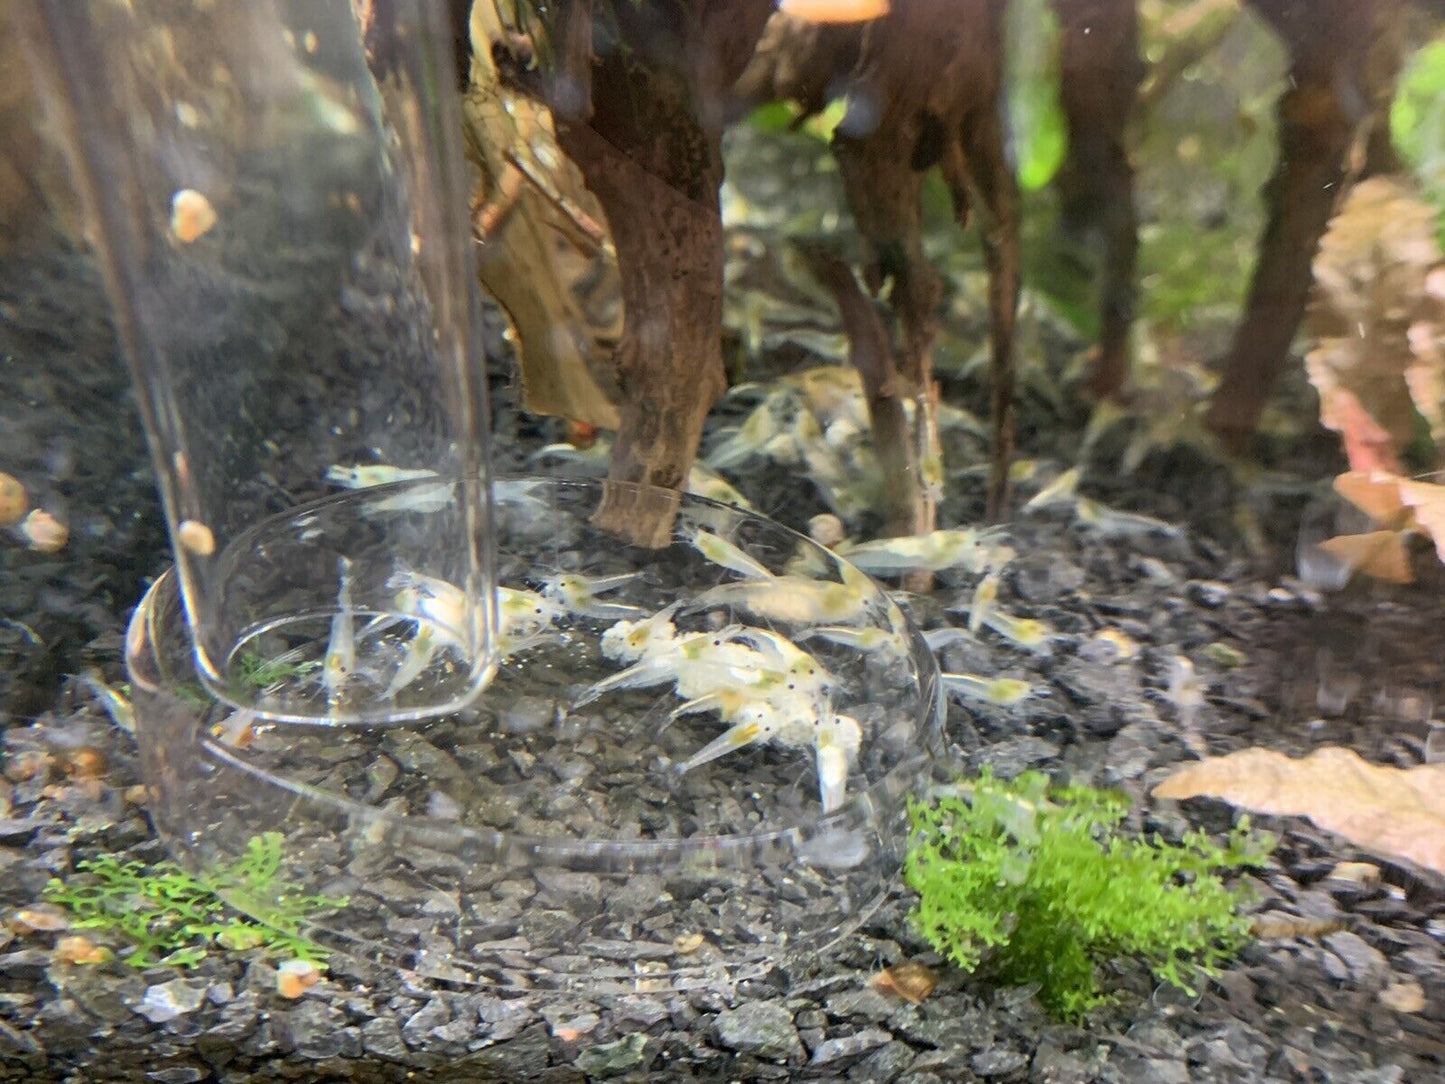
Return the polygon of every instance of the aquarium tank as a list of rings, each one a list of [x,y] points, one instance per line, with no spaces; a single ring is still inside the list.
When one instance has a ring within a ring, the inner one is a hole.
[[[1445,7],[1432,0],[5,0],[0,5],[0,962],[0,1077],[45,1080],[339,1079],[1402,1082],[1445,1078],[1445,723],[1435,708],[1445,647]]]

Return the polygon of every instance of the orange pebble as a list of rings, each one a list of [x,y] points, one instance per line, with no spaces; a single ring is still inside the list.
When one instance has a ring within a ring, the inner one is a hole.
[[[64,769],[69,776],[78,780],[94,780],[104,775],[108,767],[107,759],[103,753],[93,747],[80,747],[69,752],[63,759]]]
[[[34,509],[25,518],[20,529],[29,541],[30,548],[39,552],[52,553],[57,552],[64,548],[68,541],[69,531],[67,527],[42,509]]]
[[[203,194],[192,189],[182,189],[173,194],[171,206],[171,231],[180,242],[188,244],[200,238],[216,224],[218,216],[210,202]]]
[[[74,935],[62,938],[57,941],[55,950],[56,956],[61,962],[82,965],[91,965],[103,963],[109,960],[113,955],[109,949],[98,945],[83,936]]]
[[[305,991],[320,981],[321,973],[317,966],[309,961],[293,959],[286,961],[279,966],[276,979],[277,990],[284,998],[293,999],[301,997]]]
[[[24,487],[17,479],[8,474],[0,472],[0,527],[10,526],[21,521],[28,510],[28,496]]]
[[[67,928],[69,924],[68,918],[61,912],[49,909],[34,908],[18,910],[10,920],[11,929],[18,934],[27,934],[39,932],[53,932]]]

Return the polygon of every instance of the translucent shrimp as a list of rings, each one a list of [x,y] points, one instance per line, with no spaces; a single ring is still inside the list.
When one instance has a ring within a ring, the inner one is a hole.
[[[922,635],[925,642],[932,651],[936,652],[949,645],[963,641],[973,641],[975,638],[969,630],[948,626],[926,631]]]
[[[942,673],[940,676],[945,689],[970,699],[979,700],[998,706],[1011,707],[1019,703],[1031,695],[1033,690],[1030,684],[1018,679],[1005,678],[991,679],[963,673]]]
[[[834,714],[818,723],[814,744],[816,769],[821,803],[825,813],[833,812],[841,806],[845,795],[846,783],[851,764],[855,760],[861,745],[861,729],[857,721],[846,715]]]
[[[672,619],[683,604],[680,600],[649,617],[633,621],[625,620],[619,621],[606,630],[601,637],[600,649],[603,656],[614,661],[626,663],[634,662],[656,651],[677,638],[677,631]]]
[[[423,514],[431,514],[450,506],[455,499],[455,486],[448,481],[412,488],[403,492],[391,495],[370,505],[369,513],[386,512],[407,512]]]
[[[1041,620],[1010,615],[997,606],[997,584],[991,576],[979,583],[969,607],[969,636],[986,627],[1019,646],[1032,650],[1045,648],[1055,635],[1053,628]],[[924,635],[934,650],[954,638],[940,629]]]
[[[783,730],[784,721],[778,709],[764,702],[751,702],[740,708],[731,726],[722,734],[705,745],[676,767],[680,775],[744,747],[773,739]]]
[[[601,577],[590,577],[573,573],[563,573],[545,580],[540,593],[543,597],[563,607],[572,614],[603,619],[632,619],[648,616],[649,610],[635,605],[601,599],[597,596],[637,581],[641,573],[626,573]]]
[[[559,601],[532,590],[503,587],[497,587],[498,632],[502,637],[520,638],[532,635],[551,626],[563,616],[565,611]]]
[[[328,481],[343,488],[354,489],[370,488],[397,482],[436,478],[435,470],[402,468],[383,464],[369,465],[356,464],[351,466],[333,465],[327,469],[325,476]]]
[[[766,657],[746,645],[732,642],[728,630],[718,632],[693,633],[655,641],[630,667],[593,684],[576,700],[578,705],[586,704],[609,692],[675,683],[681,696],[691,698],[744,683],[743,675],[766,670]]]
[[[438,631],[437,625],[429,623],[418,623],[417,631],[405,648],[402,661],[380,699],[390,699],[395,697],[404,689],[413,683],[431,664],[438,650],[452,638]]]
[[[1082,469],[1076,466],[1063,472],[1042,488],[1020,508],[1020,512],[1026,513],[1061,504],[1065,504],[1075,500]]]
[[[988,615],[994,611],[1001,582],[997,573],[985,577],[976,585],[970,605],[968,631],[975,635],[981,630]]]
[[[248,709],[242,709],[230,713],[222,720],[211,727],[210,734],[221,744],[234,749],[244,749],[251,745],[258,735],[255,723],[258,717],[256,712]]]
[[[722,585],[701,594],[687,607],[689,611],[724,605],[747,612],[761,619],[801,625],[846,625],[863,623],[874,612],[874,589],[868,580],[839,583],[787,575],[761,580],[754,580]]]
[[[741,425],[707,453],[704,460],[711,469],[720,470],[739,466],[759,455],[784,431],[779,415],[780,400],[778,394],[774,393],[763,400],[744,420]]]
[[[134,711],[131,702],[119,692],[106,683],[99,671],[91,670],[79,675],[79,681],[89,690],[116,725],[127,732],[133,734],[135,729]]]
[[[989,628],[1018,646],[1031,650],[1045,649],[1055,635],[1053,628],[1041,620],[1029,618],[1020,618],[994,609],[984,618],[984,624]]]
[[[907,643],[898,632],[875,627],[860,628],[841,625],[823,625],[803,630],[797,635],[797,639],[820,638],[870,654],[877,653],[900,657],[907,653]]]
[[[467,600],[461,589],[446,581],[404,569],[394,575],[387,585],[396,591],[395,602],[398,610],[416,624],[416,631],[405,647],[402,660],[383,694],[384,699],[394,697],[411,684],[433,663],[439,651],[461,649],[467,613]],[[522,650],[542,640],[563,612],[559,604],[534,591],[498,587],[498,610],[497,651],[503,656]]]
[[[816,658],[782,635],[769,630],[743,626],[730,633],[733,638],[751,644],[758,649],[767,661],[765,666],[780,676],[786,690],[812,696],[820,694],[836,686],[836,680]]]
[[[1119,511],[1087,498],[1078,498],[1075,505],[1078,520],[1094,533],[1106,538],[1126,540],[1154,535],[1169,537],[1179,537],[1183,531],[1178,525],[1146,515]]]
[[[689,541],[708,561],[744,576],[767,580],[774,578],[774,574],[765,566],[733,543],[704,528],[698,527],[691,532]]]
[[[939,571],[959,567],[975,574],[985,572],[993,561],[988,541],[998,533],[996,529],[983,530],[953,529],[934,531],[924,535],[883,539],[854,545],[843,551],[843,555],[860,569],[871,574],[897,574],[918,571]]]
[[[1204,681],[1197,675],[1193,662],[1184,656],[1174,656],[1171,660],[1167,696],[1176,709],[1179,722],[1184,729],[1191,730],[1195,727],[1199,712],[1206,702]]]
[[[351,561],[345,557],[339,557],[339,570],[338,609],[332,620],[330,635],[322,669],[322,681],[328,700],[333,706],[340,701],[346,684],[355,669],[355,635],[351,594]]]
[[[730,505],[749,511],[756,511],[755,506],[728,481],[701,461],[695,461],[689,471],[686,487],[686,492],[724,504]]]

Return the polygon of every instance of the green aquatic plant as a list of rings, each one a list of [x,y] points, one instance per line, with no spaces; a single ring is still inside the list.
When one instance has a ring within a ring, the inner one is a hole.
[[[1242,822],[1222,847],[1202,832],[1191,832],[1177,844],[1124,837],[1117,832],[1129,808],[1123,795],[1081,786],[1054,787],[1043,773],[1029,772],[1008,783],[985,772],[978,780],[958,784],[929,799],[910,803],[913,838],[905,863],[906,882],[920,894],[912,919],[937,950],[958,965],[1006,984],[1038,983],[1041,1002],[1060,1017],[1075,1018],[1107,1000],[1097,984],[1096,965],[1124,955],[1140,957],[1161,981],[1188,991],[1192,971],[1207,971],[1238,949],[1247,934],[1248,920],[1238,912],[1239,895],[1222,882],[1218,870],[1262,864],[1268,847]]]
[[[52,877],[43,892],[46,899],[71,911],[75,928],[117,931],[135,945],[123,958],[127,964],[140,968],[163,964],[190,968],[203,959],[214,944],[232,950],[259,948],[273,955],[321,963],[330,953],[299,933],[304,922],[320,911],[347,906],[348,899],[291,893],[281,878],[283,836],[273,832],[249,840],[245,855],[197,877],[170,860],[148,865],[138,861],[123,862],[110,855],[77,863],[82,877],[70,883]],[[264,925],[236,915],[221,898],[228,893],[264,919]]]
[[[302,676],[313,671],[319,667],[319,662],[312,660],[300,662],[291,662],[275,659],[267,659],[257,652],[251,651],[242,655],[239,660],[240,677],[244,683],[258,689],[265,689],[287,680]]]

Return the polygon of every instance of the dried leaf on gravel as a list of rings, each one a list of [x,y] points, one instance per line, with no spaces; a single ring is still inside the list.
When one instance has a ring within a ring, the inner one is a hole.
[[[1432,538],[1441,561],[1445,561],[1445,485],[1400,479],[1398,488],[1401,499],[1411,509],[1416,527]]]
[[[1405,535],[1398,531],[1383,530],[1358,534],[1335,536],[1320,543],[1319,548],[1329,554],[1353,572],[1363,573],[1384,582],[1407,584],[1414,581]]]
[[[1399,486],[1400,477],[1387,471],[1373,470],[1357,470],[1344,472],[1335,479],[1333,487],[1337,493],[1369,516],[1382,527],[1397,525],[1405,514],[1405,504],[1401,497]]]
[[[1333,485],[1337,492],[1371,517],[1383,529],[1362,534],[1338,536],[1325,541],[1320,547],[1350,568],[1389,582],[1412,583],[1406,533],[1412,532],[1424,535],[1431,539],[1441,560],[1445,562],[1445,485],[1412,480],[1384,470],[1350,471],[1339,476]]]
[[[868,985],[878,991],[896,996],[914,1004],[920,1003],[930,995],[936,986],[936,977],[932,969],[916,961],[903,961],[884,970],[870,979]]]
[[[1307,817],[1322,829],[1338,833],[1361,847],[1445,874],[1445,764],[1427,764],[1405,770],[1368,763],[1350,749],[1326,746],[1298,761],[1271,750],[1254,747],[1185,766],[1153,789],[1154,798],[1175,800],[1207,795],[1259,813]]]

